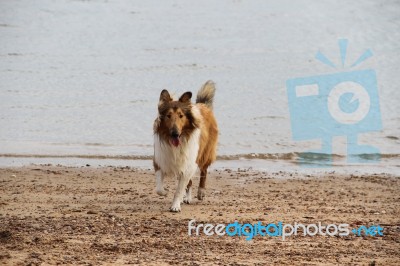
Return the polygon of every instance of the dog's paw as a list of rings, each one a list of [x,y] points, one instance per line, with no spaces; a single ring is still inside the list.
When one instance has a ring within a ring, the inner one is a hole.
[[[204,188],[200,188],[199,187],[197,196],[198,200],[203,200],[205,196],[205,190]]]
[[[183,199],[183,203],[190,204],[192,200],[192,197],[191,188],[186,190],[186,194],[185,194]]]
[[[184,197],[183,202],[183,203],[188,204],[190,204],[192,200],[191,198]]]
[[[169,210],[172,212],[180,212],[181,211],[181,207],[179,206],[173,206],[175,205],[171,206]]]
[[[166,196],[168,194],[168,190],[164,189],[159,189],[161,190],[156,190],[156,193],[161,196]]]

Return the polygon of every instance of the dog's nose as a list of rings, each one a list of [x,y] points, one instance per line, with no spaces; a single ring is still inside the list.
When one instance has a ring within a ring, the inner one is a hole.
[[[178,132],[172,132],[171,135],[173,138],[178,138],[179,136]]]

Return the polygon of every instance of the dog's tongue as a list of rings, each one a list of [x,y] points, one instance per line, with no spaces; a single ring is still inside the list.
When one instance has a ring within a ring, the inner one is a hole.
[[[176,147],[179,146],[180,142],[179,137],[175,137],[177,138],[171,138],[171,144]]]

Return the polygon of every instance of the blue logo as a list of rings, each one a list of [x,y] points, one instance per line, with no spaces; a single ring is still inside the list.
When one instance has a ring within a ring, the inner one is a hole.
[[[312,166],[311,162],[322,161],[327,166],[332,165],[332,138],[338,136],[347,136],[347,162],[356,163],[374,162],[380,160],[380,152],[376,147],[365,145],[360,145],[357,140],[358,134],[367,132],[380,131],[382,127],[376,73],[371,69],[365,70],[358,70],[290,79],[286,82],[291,123],[292,135],[293,139],[297,141],[321,139],[322,143],[321,149],[308,151],[300,154],[300,163]],[[348,41],[342,38],[339,42],[342,66],[345,67],[347,45]],[[372,56],[372,52],[368,48],[349,68],[355,67]],[[320,52],[316,53],[316,59],[327,65],[336,69],[336,65]]]

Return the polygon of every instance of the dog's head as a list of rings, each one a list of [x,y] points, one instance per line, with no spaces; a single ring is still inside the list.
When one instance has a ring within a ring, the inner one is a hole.
[[[188,91],[182,94],[178,101],[174,101],[167,90],[163,90],[160,95],[160,100],[158,106],[159,115],[160,123],[159,130],[163,137],[168,138],[170,143],[175,147],[179,146],[183,138],[187,139],[190,135],[191,131],[195,129],[197,124],[196,120],[192,113],[192,106],[191,101],[192,93]]]

